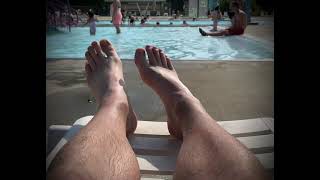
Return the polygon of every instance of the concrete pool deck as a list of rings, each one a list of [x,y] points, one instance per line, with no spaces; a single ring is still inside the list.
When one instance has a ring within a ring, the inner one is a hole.
[[[174,61],[174,65],[181,79],[196,97],[198,97],[210,115],[219,121],[227,120],[246,119],[260,117],[273,117],[274,89],[273,71],[274,61],[247,62],[229,61]],[[94,114],[96,110],[96,104],[87,102],[90,93],[87,87],[83,68],[85,61],[77,60],[61,60],[55,61],[47,62],[46,83],[47,87],[46,98],[46,111],[47,129],[50,125],[57,124],[71,125],[76,120],[81,117]],[[151,89],[144,84],[140,78],[137,70],[133,61],[123,61],[125,79],[127,86],[127,91],[134,109],[137,114],[139,119],[153,121],[166,121],[166,114],[164,108],[160,100]]]

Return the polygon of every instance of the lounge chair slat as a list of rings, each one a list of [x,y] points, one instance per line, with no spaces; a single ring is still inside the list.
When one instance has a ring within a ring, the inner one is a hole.
[[[263,122],[262,118],[257,118],[255,119],[238,120],[226,121],[218,121],[218,125],[219,124],[232,135],[243,134],[255,132],[267,131],[271,129]],[[136,128],[135,134],[154,135],[161,135],[168,136],[170,135],[167,128],[167,123],[165,122],[143,121],[139,121],[137,125],[137,130]],[[91,120],[93,116],[86,116],[76,121],[74,125],[85,125]]]
[[[266,153],[262,154],[257,154],[255,155],[262,164],[266,169],[273,169],[274,167],[274,153]]]
[[[261,118],[265,124],[269,127],[272,132],[274,132],[274,119],[272,118]]]
[[[176,154],[180,148],[181,142],[171,137],[161,137],[163,138],[157,137],[149,137],[133,136],[129,139],[131,145],[136,153],[139,154],[157,155]],[[263,150],[263,148],[269,148],[273,149],[274,143],[274,135],[272,134],[267,134],[269,135],[264,135],[244,137],[237,137],[237,139],[241,142],[248,148],[254,152],[255,149],[259,149]],[[49,140],[48,148],[50,147],[54,147],[57,143],[58,142],[53,142]],[[68,130],[67,128],[65,132]]]
[[[218,124],[222,126],[225,130],[234,135],[239,134],[251,133],[253,132],[268,131],[270,128],[259,118],[255,118],[257,119],[238,120],[228,121],[218,121]],[[165,122],[142,121],[141,121],[139,121],[138,124],[137,128],[135,132],[136,134],[155,135],[170,135],[167,129],[167,123]]]
[[[174,170],[175,170],[176,156],[156,156],[140,155],[136,155],[137,158],[141,173],[156,174],[173,174]]]
[[[260,118],[255,118],[257,119],[236,120],[228,121],[218,121],[219,126],[220,125],[227,131],[232,135],[249,133],[263,131],[268,131],[269,129],[262,121]]]
[[[136,153],[138,154],[157,155],[176,154],[179,150],[181,145],[181,142],[173,138],[163,138],[155,137],[157,138],[149,137],[132,136],[129,140],[131,145]],[[243,137],[238,137],[237,139],[241,142],[248,148],[251,150],[261,149],[266,148],[273,149],[274,143],[274,136],[273,134],[270,134],[266,135],[255,136]]]
[[[234,134],[243,134],[253,132],[261,131],[265,131],[271,129],[262,121],[263,120],[259,118],[257,119],[240,120],[232,121],[228,121],[218,122],[221,126],[225,128],[229,133]],[[150,158],[145,158],[141,160],[142,166],[140,167],[142,171],[147,172],[145,173],[156,171],[157,169],[166,174],[172,172],[174,166],[175,158],[171,158],[167,156],[146,156]],[[64,145],[73,136],[84,126],[91,120],[93,116],[87,116],[77,120],[74,124],[70,129],[53,149],[50,153],[47,158],[47,169],[51,162],[54,157],[58,152]],[[156,134],[161,135],[169,135],[169,132],[167,131],[166,122],[160,122],[138,121],[138,127],[136,133],[144,133],[152,135]],[[264,146],[273,146],[273,135],[261,135],[263,136],[241,137],[237,138],[248,147],[251,148],[258,148]],[[164,141],[158,138],[155,142],[160,143],[150,145],[147,150],[152,150],[156,152],[167,151],[172,152],[176,151],[174,141],[170,140]],[[257,156],[264,166],[268,168],[273,168],[273,153],[266,153],[264,154],[257,154]],[[138,139],[143,137],[135,137],[138,142],[137,143],[133,142],[132,144],[137,148],[145,146],[142,142],[147,139],[143,139],[140,143]],[[170,145],[171,149],[170,148],[164,149],[163,147]],[[145,157],[141,155],[136,155],[141,158]],[[147,148],[143,148],[144,152]],[[150,160],[152,163],[150,166]],[[154,127],[152,129],[149,127]]]
[[[51,152],[54,147],[61,139],[65,134],[72,126],[66,125],[51,125],[48,130],[47,135],[47,156],[49,152]]]
[[[142,173],[155,174],[173,174],[175,170],[176,158],[176,156],[157,156],[141,155],[137,155],[138,163],[140,168],[140,172]],[[272,170],[274,166],[274,154],[272,153],[266,153],[264,154],[256,154],[256,156],[263,166],[268,170]]]

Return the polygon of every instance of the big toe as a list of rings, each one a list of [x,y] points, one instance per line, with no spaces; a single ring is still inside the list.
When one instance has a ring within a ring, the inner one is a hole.
[[[148,67],[150,65],[147,62],[145,52],[145,50],[141,48],[137,48],[139,49],[136,49],[135,56],[135,63],[139,69],[140,70],[141,70]]]
[[[104,39],[100,41],[101,50],[108,56],[118,56],[115,49],[113,47],[111,43],[112,42],[107,41],[109,40]]]

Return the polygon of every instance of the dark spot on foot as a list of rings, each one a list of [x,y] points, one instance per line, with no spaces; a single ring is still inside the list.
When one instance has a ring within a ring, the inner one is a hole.
[[[120,85],[124,87],[125,85],[125,81],[122,79],[120,79],[119,82]]]

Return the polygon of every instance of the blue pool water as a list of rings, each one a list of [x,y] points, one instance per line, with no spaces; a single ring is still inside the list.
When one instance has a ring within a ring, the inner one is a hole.
[[[200,35],[197,27],[121,27],[122,32],[119,34],[115,34],[115,28],[111,27],[98,27],[95,36],[89,36],[89,27],[79,27],[77,28],[72,28],[71,32],[64,31],[62,32],[51,32],[46,34],[46,54],[47,58],[84,58],[84,54],[88,46],[93,41],[98,41],[103,38],[110,40],[113,44],[121,58],[126,59],[133,59],[136,48],[141,48],[148,44],[156,46],[163,49],[169,57],[175,60],[249,60],[256,60],[273,59],[274,53],[273,48],[273,44],[269,44],[263,43],[254,39],[243,36],[217,37],[204,37]],[[206,31],[213,27],[204,28]]]
[[[169,25],[171,21],[173,25],[182,25],[183,23],[183,21],[181,20],[150,20],[145,23],[151,25],[156,25],[156,22],[159,21],[160,25]],[[209,20],[202,20],[198,21],[186,20],[187,24],[192,25],[197,25],[199,26],[208,25],[208,26],[213,24],[213,21]],[[221,21],[219,21],[219,26],[230,26],[232,22],[223,20]],[[101,24],[102,25],[107,24],[105,25],[110,25],[112,24],[111,21],[98,21],[97,24]],[[135,21],[135,25],[139,26],[140,25],[140,21]],[[128,24],[128,20],[127,22],[126,20],[124,24]]]

